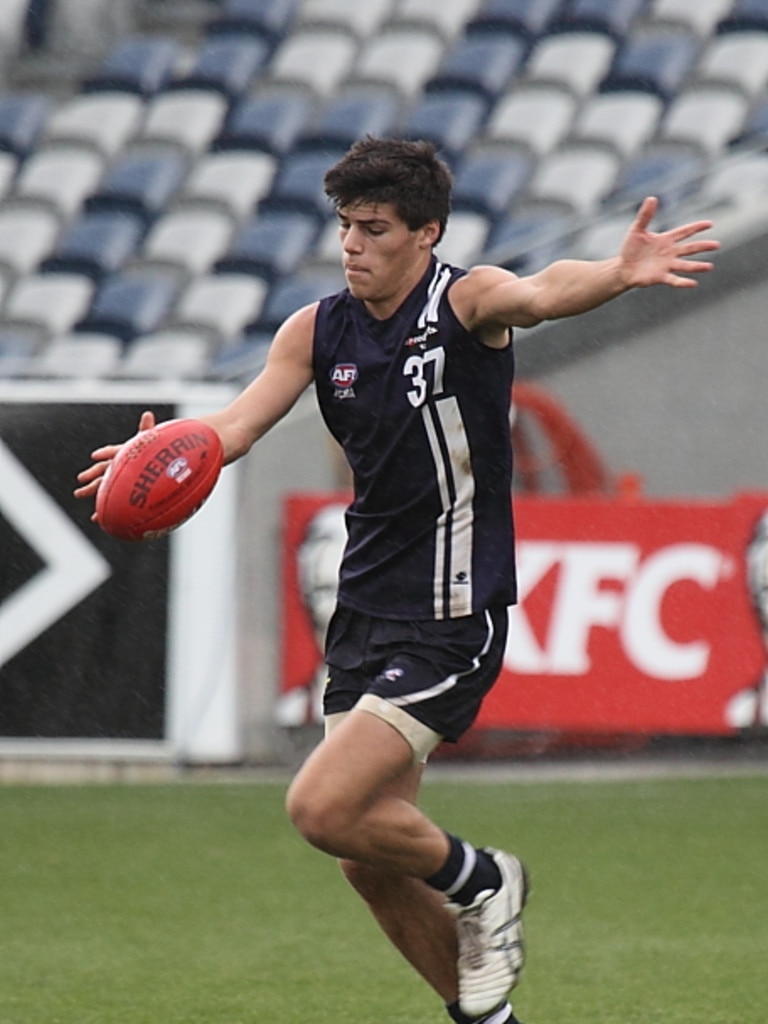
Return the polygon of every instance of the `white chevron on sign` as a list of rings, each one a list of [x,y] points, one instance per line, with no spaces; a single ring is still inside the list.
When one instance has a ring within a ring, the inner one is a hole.
[[[0,511],[17,533],[22,536],[46,564],[37,574],[11,594],[0,605],[0,667],[35,639],[111,575],[111,568],[108,562],[84,536],[53,499],[0,440]]]

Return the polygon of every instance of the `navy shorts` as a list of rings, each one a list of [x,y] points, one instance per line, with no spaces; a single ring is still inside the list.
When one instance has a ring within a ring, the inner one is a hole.
[[[328,715],[350,711],[363,694],[372,694],[397,706],[450,742],[455,742],[471,725],[478,713],[482,700],[496,680],[500,671],[507,637],[507,608],[498,607],[460,618],[436,621],[408,621],[390,620],[369,616],[338,605],[330,622],[326,640],[328,679],[324,696],[324,713]]]

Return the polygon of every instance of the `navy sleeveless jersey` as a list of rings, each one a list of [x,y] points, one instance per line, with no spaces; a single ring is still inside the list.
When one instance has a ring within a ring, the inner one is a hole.
[[[512,463],[509,414],[514,362],[512,343],[502,350],[490,349],[460,324],[448,301],[449,285],[467,271],[445,265],[433,257],[429,270],[392,317],[378,321],[346,290],[322,300],[317,311],[313,353],[315,382],[320,410],[330,431],[343,448],[354,475],[354,497],[346,515],[348,538],[340,573],[338,602],[359,611],[390,619],[445,619],[468,615],[494,605],[513,603],[516,597],[511,500]]]

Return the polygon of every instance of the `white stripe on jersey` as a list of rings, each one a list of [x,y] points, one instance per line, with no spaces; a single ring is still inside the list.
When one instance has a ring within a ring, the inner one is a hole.
[[[433,277],[428,287],[427,295],[428,297],[417,322],[417,327],[422,330],[427,324],[437,322],[438,316],[438,306],[444,292],[450,280],[451,272],[450,268],[444,267],[438,260]]]
[[[470,667],[466,672],[454,674],[431,687],[398,697],[387,697],[387,702],[399,707],[404,707],[423,702],[438,696],[456,686],[462,677],[476,671],[490,648],[494,637],[495,631],[492,617],[487,609],[484,614],[487,628],[486,638],[480,651],[472,660]]]
[[[435,468],[442,509],[436,523],[434,578],[434,612],[437,619],[452,618],[472,614],[472,584],[473,504],[475,486],[467,437],[457,400],[452,395],[423,408],[423,418]]]

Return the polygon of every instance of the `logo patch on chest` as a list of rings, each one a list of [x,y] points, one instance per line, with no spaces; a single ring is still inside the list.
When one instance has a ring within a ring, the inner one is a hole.
[[[356,364],[352,363],[341,363],[335,365],[331,370],[329,376],[330,380],[334,387],[334,398],[341,400],[356,397],[353,385],[357,381],[359,374]]]

